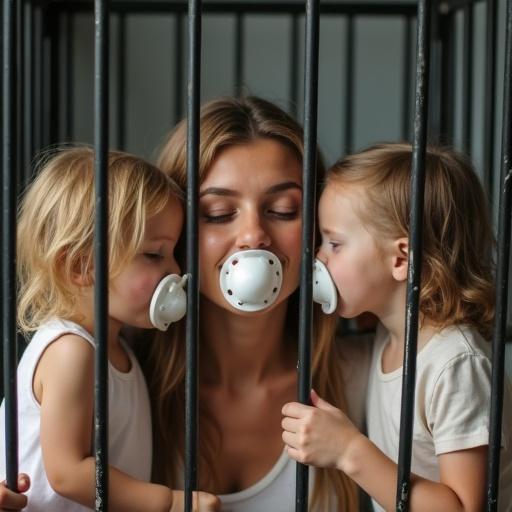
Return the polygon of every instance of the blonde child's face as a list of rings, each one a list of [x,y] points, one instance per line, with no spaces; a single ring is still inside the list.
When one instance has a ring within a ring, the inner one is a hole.
[[[227,303],[222,294],[219,284],[219,276],[222,265],[233,253],[248,249],[263,249],[274,253],[280,260],[283,270],[283,284],[274,307],[291,294],[298,287],[301,249],[302,169],[299,161],[291,149],[277,141],[269,139],[259,139],[249,143],[231,146],[223,150],[213,163],[200,187],[200,222],[199,227],[201,290],[202,296],[221,307],[242,314]]]
[[[174,255],[175,247],[181,233],[183,222],[183,208],[177,199],[171,198],[164,209],[154,216],[147,220],[144,239],[139,251],[123,270],[111,280],[109,291],[109,314],[110,318],[124,325],[129,325],[135,327],[148,328],[152,327],[149,316],[150,302],[159,281],[167,274],[179,274],[180,270]]]
[[[388,314],[391,303],[390,299],[397,285],[391,271],[393,263],[391,249],[391,245],[377,240],[358,215],[364,191],[360,186],[341,186],[330,183],[323,192],[319,204],[319,223],[322,242],[317,257],[325,263],[338,290],[338,315],[347,318],[352,318],[364,312],[372,312],[380,318]]]

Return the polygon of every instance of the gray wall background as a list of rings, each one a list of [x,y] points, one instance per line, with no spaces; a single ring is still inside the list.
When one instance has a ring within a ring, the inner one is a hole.
[[[126,139],[125,149],[153,160],[164,136],[178,120],[175,102],[176,78],[181,79],[182,90],[186,92],[186,16],[183,20],[183,68],[177,73],[175,68],[177,19],[172,15],[128,15],[126,27],[127,68],[124,80],[126,99],[124,106]],[[414,69],[411,77],[404,77],[402,62],[405,22],[399,17],[376,17],[360,16],[355,20],[354,118],[353,133],[354,151],[379,141],[393,141],[401,139],[402,98],[408,94],[412,107],[414,84]],[[244,92],[270,99],[290,112],[290,43],[291,17],[284,15],[246,15],[245,22],[243,65]],[[344,145],[345,87],[344,78],[346,17],[326,15],[321,17],[319,84],[318,140],[327,163],[332,163],[346,152]],[[235,15],[205,15],[203,15],[201,96],[203,101],[235,93]],[[80,14],[73,17],[72,45],[72,140],[93,143],[93,34],[94,26],[92,14]],[[472,127],[471,154],[478,171],[482,169],[483,117],[483,103],[485,72],[485,4],[481,2],[475,6],[473,123]],[[499,173],[501,141],[504,48],[505,0],[499,0],[496,104],[495,173]],[[114,15],[111,22],[111,148],[119,147],[119,140],[114,121],[118,113],[117,86],[121,78],[116,73],[118,45],[118,18]],[[461,96],[462,14],[457,19],[456,48],[457,62],[455,108],[456,113],[455,144],[461,146]],[[298,119],[302,120],[303,18],[301,18],[299,48],[299,90]],[[512,348],[509,343],[507,354],[507,369],[512,375]],[[415,52],[415,33],[410,41]]]

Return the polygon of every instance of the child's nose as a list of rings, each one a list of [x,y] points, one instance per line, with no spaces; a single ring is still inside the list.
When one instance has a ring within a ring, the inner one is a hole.
[[[236,241],[236,244],[239,249],[255,249],[267,247],[271,244],[271,239],[266,230],[258,214],[254,214],[248,215],[242,220]]]
[[[317,251],[316,258],[321,261],[327,266],[328,260],[327,256],[323,250],[321,246]]]

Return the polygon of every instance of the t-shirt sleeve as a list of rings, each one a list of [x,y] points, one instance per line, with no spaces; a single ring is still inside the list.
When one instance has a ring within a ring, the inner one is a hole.
[[[488,444],[491,377],[491,362],[485,357],[478,354],[462,354],[451,360],[442,370],[434,384],[428,415],[428,424],[433,436],[436,455],[464,449],[468,449]]]

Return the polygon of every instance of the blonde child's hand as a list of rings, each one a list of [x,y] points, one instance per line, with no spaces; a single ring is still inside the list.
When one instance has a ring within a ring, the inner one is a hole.
[[[294,402],[286,404],[281,411],[284,416],[282,423],[283,432],[282,438],[286,445],[289,456],[301,463],[326,468],[335,468],[343,470],[346,456],[349,451],[350,444],[362,435],[343,412],[320,398],[314,390],[311,390],[311,398],[313,406],[309,406]]]
[[[30,481],[29,476],[23,473],[18,475],[18,488],[19,494],[6,488],[5,480],[0,483],[0,511],[8,511],[20,510],[27,506],[27,497],[19,493],[24,493],[30,488]]]
[[[193,491],[193,504],[192,508],[193,512],[220,512],[221,508],[221,503],[219,498],[212,494],[200,491]],[[171,508],[169,512],[184,512],[185,495],[184,491],[174,490],[172,492],[173,499]]]

